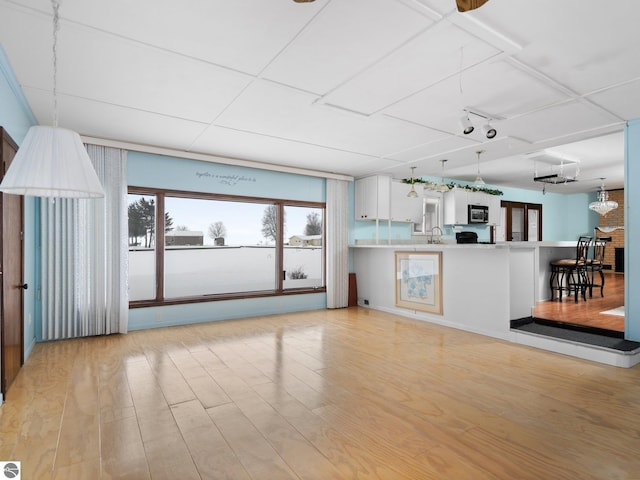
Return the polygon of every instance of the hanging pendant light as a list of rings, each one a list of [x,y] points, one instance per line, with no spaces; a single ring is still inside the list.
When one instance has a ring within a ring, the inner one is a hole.
[[[53,14],[53,126],[34,126],[30,128],[15,156],[0,185],[0,191],[12,194],[45,197],[92,198],[104,197],[104,192],[90,159],[78,133],[58,127],[57,110],[57,32],[59,28],[59,1],[52,0]]]
[[[483,186],[486,184],[485,183],[480,174],[480,155],[484,152],[481,150],[476,152],[477,154],[477,176],[474,182],[474,185],[479,186]]]
[[[604,182],[603,181],[597,195],[597,200],[589,204],[589,209],[594,211],[601,215],[605,215],[614,209],[618,208],[618,202],[608,199],[608,193],[605,189]],[[604,180],[604,178],[600,179]]]
[[[449,187],[444,183],[444,169],[445,163],[449,160],[445,159],[441,159],[440,161],[441,165],[441,179],[435,190],[440,193],[443,193],[449,191]]]
[[[415,183],[414,176],[415,166],[412,166],[411,169],[412,172],[410,180],[411,188],[409,192],[407,193],[407,197],[413,198],[417,198],[418,196],[417,192],[415,191],[414,184]]]

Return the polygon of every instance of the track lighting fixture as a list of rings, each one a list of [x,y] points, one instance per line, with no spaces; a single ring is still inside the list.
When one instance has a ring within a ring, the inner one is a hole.
[[[470,121],[468,113],[466,113],[460,118],[460,123],[463,129],[463,132],[466,136],[474,131],[474,127],[471,121]]]
[[[460,123],[464,134],[466,135],[470,134],[475,131],[475,127],[471,120],[472,116],[478,117],[485,120],[487,122],[483,125],[482,130],[487,139],[491,139],[495,138],[497,134],[497,130],[490,124],[491,119],[488,115],[474,111],[465,109],[464,114],[460,119]]]
[[[497,133],[496,129],[491,126],[489,122],[483,126],[483,131],[485,135],[488,139],[491,139],[495,137]]]

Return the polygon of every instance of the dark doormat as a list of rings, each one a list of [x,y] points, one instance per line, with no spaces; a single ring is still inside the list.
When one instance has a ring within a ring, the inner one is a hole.
[[[585,344],[607,348],[623,352],[630,352],[640,348],[640,342],[625,340],[622,332],[618,332],[546,320],[529,318],[515,320],[511,322],[511,329]]]

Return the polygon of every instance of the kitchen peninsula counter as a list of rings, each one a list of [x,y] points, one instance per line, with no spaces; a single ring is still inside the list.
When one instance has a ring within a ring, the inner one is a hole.
[[[419,243],[404,241],[389,244],[381,241],[377,243],[359,242],[350,246],[357,280],[358,304],[364,306],[444,325],[500,338],[509,339],[510,321],[530,316],[536,302],[548,298],[549,260],[557,258],[572,257],[576,241],[510,242],[500,242],[493,244]],[[408,309],[397,306],[395,297],[396,285],[395,252],[442,252],[442,315]]]
[[[510,329],[510,322],[531,316],[536,302],[550,298],[549,288],[550,260],[575,257],[576,241],[564,241],[554,242],[544,241],[540,242],[504,242],[493,244],[445,244],[405,243],[368,245],[360,243],[350,247],[357,284],[359,305],[368,307],[412,318],[569,355],[616,366],[629,367],[639,362],[636,356],[614,351],[605,351],[600,348],[522,332]],[[395,252],[439,252],[442,256],[442,315],[414,310],[396,305],[396,277]]]

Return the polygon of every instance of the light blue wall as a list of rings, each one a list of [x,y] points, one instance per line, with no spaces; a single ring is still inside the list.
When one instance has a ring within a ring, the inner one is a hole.
[[[20,145],[29,128],[37,123],[24,97],[3,50],[0,45],[0,126],[3,126],[16,143]],[[24,341],[25,361],[35,343],[35,318],[36,292],[34,287],[36,280],[35,250],[36,248],[35,201],[34,197],[25,197],[24,204],[24,276],[23,281],[31,287],[24,292],[24,317],[25,321],[24,334]]]
[[[308,294],[209,302],[133,309],[129,310],[129,330],[140,330],[144,329],[232,319],[322,309],[326,309],[326,293]]]
[[[598,218],[588,208],[589,202],[595,199],[594,195],[585,193],[575,194],[565,194],[547,191],[544,195],[541,191],[497,187],[504,192],[502,200],[531,203],[542,204],[543,208],[543,241],[560,241],[575,240],[579,236],[583,234],[593,235],[594,228],[598,225]],[[562,185],[551,187],[555,190],[561,191]]]
[[[27,102],[8,62],[8,60],[1,46],[0,47],[0,125],[4,127],[16,143],[20,145],[30,127],[37,124],[37,122]]]
[[[127,180],[129,185],[135,186],[212,193],[268,198],[284,198],[289,200],[325,202],[325,180],[321,178],[269,171],[159,155],[130,151],[127,160]]]
[[[588,204],[595,199],[595,194],[566,194],[551,192],[544,194],[540,191],[498,187],[503,193],[501,200],[539,204],[543,204],[543,241],[559,241],[572,240],[583,234],[593,235],[594,229],[598,224],[598,216],[588,209]],[[352,221],[351,226],[350,242],[357,240],[372,240],[375,236],[375,222]],[[411,235],[410,227],[405,224],[392,222],[391,239],[409,239]],[[467,231],[475,231],[478,235],[479,241],[489,241],[489,228],[485,226],[474,226],[470,225],[463,228]],[[380,239],[384,240],[388,239],[388,230],[387,221],[380,222],[378,233]],[[455,236],[451,227],[444,227],[445,239],[453,240]],[[354,188],[350,192],[350,200],[354,203]],[[563,188],[558,185],[557,189]],[[431,179],[437,181],[441,179]]]
[[[640,290],[640,255],[635,247],[640,237],[640,190],[638,186],[640,182],[640,118],[628,123],[625,129],[625,182],[624,197],[625,215],[624,219],[625,231],[625,325],[625,337],[630,340],[640,341],[640,298],[638,294]]]
[[[325,180],[321,178],[276,172],[138,152],[129,152],[127,160],[127,183],[132,186],[267,198],[283,198],[288,200],[325,202]],[[129,329],[134,330],[219,320],[326,308],[326,293],[310,294],[208,302],[169,306],[129,309]]]

